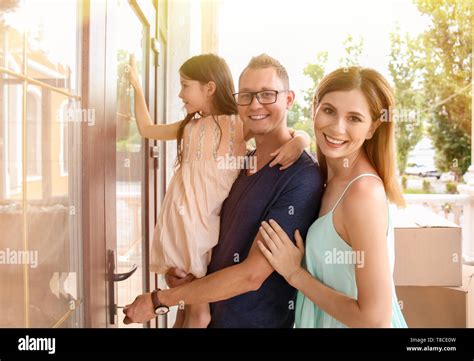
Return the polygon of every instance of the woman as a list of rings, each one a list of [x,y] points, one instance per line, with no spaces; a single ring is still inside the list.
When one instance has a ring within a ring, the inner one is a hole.
[[[273,268],[298,290],[295,327],[407,327],[399,307],[392,278],[394,259],[393,228],[390,221],[387,199],[401,207],[405,203],[396,179],[396,168],[394,124],[388,115],[394,106],[394,97],[388,82],[376,71],[368,68],[352,67],[338,69],[325,77],[320,83],[314,96],[313,107],[314,128],[317,145],[318,160],[325,177],[326,185],[318,218],[309,229],[306,240],[306,251],[303,268],[301,263],[305,250],[300,233],[296,231],[296,247],[275,221],[263,222],[260,230],[266,244],[259,242],[259,247]]]

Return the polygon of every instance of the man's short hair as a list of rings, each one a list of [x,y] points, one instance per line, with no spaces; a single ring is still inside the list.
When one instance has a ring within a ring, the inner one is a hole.
[[[272,57],[264,53],[257,56],[252,57],[250,61],[246,67],[241,73],[239,79],[239,83],[242,76],[247,69],[263,69],[271,67],[275,69],[278,77],[282,82],[285,89],[289,89],[289,77],[287,71],[283,65],[279,61]]]

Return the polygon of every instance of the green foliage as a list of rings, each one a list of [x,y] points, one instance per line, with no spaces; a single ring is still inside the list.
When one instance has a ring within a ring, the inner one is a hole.
[[[394,83],[394,89],[396,101],[396,108],[391,110],[391,114],[400,115],[396,122],[397,161],[399,169],[401,173],[405,170],[407,161],[408,154],[421,139],[423,132],[423,124],[422,119],[426,119],[426,115],[422,110],[424,102],[423,92],[419,90],[419,85],[416,81],[420,74],[419,68],[420,64],[420,53],[416,46],[416,42],[409,38],[408,34],[400,35],[398,26],[396,30],[390,34],[391,45],[389,69],[391,75]]]
[[[424,193],[430,193],[431,191],[431,182],[427,180],[423,180],[422,187]]]
[[[453,182],[450,182],[446,183],[446,192],[450,194],[456,194],[457,192],[457,184]]]
[[[403,175],[401,178],[401,182],[403,190],[406,190],[407,188],[407,183],[408,179],[406,175]]]
[[[364,41],[361,37],[357,42],[351,35],[348,35],[346,39],[343,42],[344,47],[345,51],[345,56],[339,59],[339,63],[340,67],[356,66],[360,64],[360,58],[363,52],[364,45]]]
[[[437,164],[441,170],[451,169],[455,160],[459,165],[460,170],[463,174],[470,164],[471,128],[471,97],[470,92],[472,77],[472,4],[470,0],[416,0],[419,11],[428,16],[432,22],[432,26],[421,35],[418,44],[419,49],[424,55],[418,66],[422,72],[424,92],[430,112],[428,132],[432,139],[437,150]]]
[[[470,152],[471,137],[461,128],[459,124],[449,121],[446,114],[434,114],[433,118],[431,121],[428,131],[433,140],[433,144],[438,151],[436,155],[435,162],[438,169],[443,172],[449,171],[453,171],[458,175],[465,173],[471,163]]]

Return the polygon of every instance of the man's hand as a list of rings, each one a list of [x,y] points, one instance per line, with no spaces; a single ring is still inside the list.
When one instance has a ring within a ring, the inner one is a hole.
[[[166,273],[165,277],[167,285],[171,288],[174,288],[185,284],[190,282],[194,280],[195,278],[191,273],[187,274],[182,270],[178,268],[172,268]]]
[[[156,317],[151,296],[151,293],[147,293],[137,296],[133,303],[124,307],[123,312],[126,316],[123,320],[124,324],[137,323],[143,323],[148,321]]]

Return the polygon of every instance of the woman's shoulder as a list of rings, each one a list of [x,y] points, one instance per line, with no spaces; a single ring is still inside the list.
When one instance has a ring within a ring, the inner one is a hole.
[[[376,209],[377,211],[381,211],[387,207],[387,198],[383,182],[377,174],[371,173],[375,176],[363,176],[354,181],[347,190],[341,203],[342,208],[348,213],[359,212],[369,209]]]

